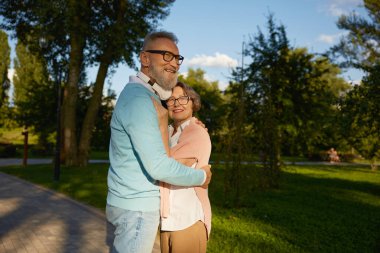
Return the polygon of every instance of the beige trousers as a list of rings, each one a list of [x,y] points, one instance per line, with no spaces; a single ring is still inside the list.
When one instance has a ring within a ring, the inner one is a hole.
[[[155,240],[153,248],[152,253],[161,253],[160,244],[160,228],[158,228],[158,229]]]
[[[193,225],[183,230],[175,231],[161,231],[161,253],[205,253],[207,246],[207,232],[204,222],[198,221]]]

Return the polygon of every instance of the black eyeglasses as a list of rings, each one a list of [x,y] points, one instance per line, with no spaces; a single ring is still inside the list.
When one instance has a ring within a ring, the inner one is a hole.
[[[181,65],[184,59],[184,57],[180,55],[176,55],[168,51],[162,50],[147,50],[144,52],[147,52],[157,54],[161,54],[163,56],[163,60],[167,62],[169,62],[173,60],[173,58],[175,58],[178,65]]]
[[[169,98],[166,102],[167,106],[171,106],[175,105],[175,103],[177,100],[180,105],[184,105],[188,104],[188,103],[190,99],[190,97],[188,96],[182,96],[178,98]]]

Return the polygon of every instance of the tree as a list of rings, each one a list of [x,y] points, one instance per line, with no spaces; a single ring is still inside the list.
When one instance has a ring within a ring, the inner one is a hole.
[[[63,80],[67,81],[64,86],[65,92],[62,114],[63,127],[70,138],[66,138],[68,144],[70,144],[75,135],[75,116],[77,93],[77,88],[83,67],[83,56],[84,48],[89,27],[83,24],[88,23],[89,13],[89,6],[90,2],[82,1],[48,1],[44,0],[34,1],[2,1],[0,4],[0,15],[3,16],[1,26],[9,31],[32,52],[38,54],[43,55],[46,60],[51,77],[56,81],[60,71],[65,74]],[[75,145],[72,150],[77,150]],[[67,163],[71,163],[70,158]]]
[[[331,51],[336,56],[342,56],[343,60],[341,63],[344,66],[358,68],[365,72],[365,76],[360,85],[354,87],[353,89],[342,102],[343,133],[351,145],[363,156],[372,161],[372,168],[374,168],[374,160],[379,157],[379,134],[380,130],[379,123],[379,90],[380,76],[379,72],[380,60],[380,53],[379,49],[380,41],[380,2],[375,0],[364,0],[364,7],[368,14],[368,18],[361,17],[355,13],[341,16],[337,24],[340,29],[348,30],[348,34],[341,39],[340,43],[332,48]]]
[[[311,157],[317,154],[322,150],[325,150],[331,146],[337,147],[339,140],[339,133],[336,121],[338,110],[337,106],[339,99],[347,90],[349,86],[340,75],[341,71],[338,67],[330,62],[328,58],[308,53],[306,48],[297,48],[288,50],[288,55],[284,57],[284,65],[283,69],[285,85],[283,86],[282,105],[281,127],[282,137],[282,152],[287,155],[303,155]]]
[[[92,143],[92,147],[97,150],[108,150],[109,146],[110,130],[110,123],[114,106],[116,99],[116,95],[113,90],[108,90],[107,95],[102,96],[102,102],[99,109],[97,116],[98,120],[97,120],[93,130],[95,136],[99,138],[93,138]],[[82,125],[91,100],[94,89],[94,84],[90,84],[92,85],[80,87],[79,92],[77,112],[77,116],[78,120],[77,125],[78,129]]]
[[[7,94],[10,87],[10,81],[8,78],[8,70],[10,66],[10,47],[8,41],[8,37],[6,33],[4,31],[0,30],[0,110],[7,103],[9,95]]]
[[[13,100],[14,98],[16,120],[23,126],[30,127],[33,132],[38,136],[38,146],[42,149],[46,149],[49,147],[48,142],[48,137],[56,131],[56,122],[55,120],[56,110],[55,110],[57,101],[54,83],[49,78],[44,60],[40,56],[36,55],[29,51],[27,46],[19,42],[16,47],[16,57],[14,60],[15,75],[13,80],[14,88]]]
[[[289,44],[283,24],[278,26],[274,23],[273,14],[268,17],[267,35],[260,31],[250,40],[244,54],[250,58],[249,64],[236,69],[233,73],[234,81],[227,90],[227,94],[230,99],[230,107],[227,114],[229,119],[233,119],[232,129],[236,128],[245,135],[244,140],[249,140],[254,148],[253,152],[257,152],[263,164],[264,172],[261,184],[264,187],[278,187],[280,172],[282,164],[281,157],[282,153],[291,154],[309,154],[315,151],[316,147],[321,149],[321,143],[327,140],[328,130],[334,130],[333,120],[336,115],[338,97],[346,90],[347,86],[343,79],[338,77],[340,71],[338,67],[330,62],[327,58],[308,53],[306,48],[293,48]],[[243,116],[238,116],[242,112]],[[237,122],[236,117],[240,118]]]
[[[173,0],[127,1],[122,0],[106,1],[77,1],[73,0],[65,1],[49,1],[43,0],[26,2],[21,0],[5,0],[0,3],[0,14],[2,18],[2,27],[15,33],[17,38],[29,45],[31,49],[39,51],[39,44],[41,37],[48,41],[46,48],[42,52],[50,66],[51,73],[56,73],[58,69],[65,73],[65,82],[62,112],[65,162],[67,165],[78,164],[83,166],[87,164],[88,154],[96,117],[101,101],[104,83],[108,70],[122,61],[134,67],[133,56],[140,50],[143,36],[154,28],[159,20],[167,16],[169,8]],[[99,63],[99,68],[95,83],[93,95],[81,129],[76,128],[77,124],[76,111],[80,78],[86,66]],[[78,145],[77,136],[81,137]]]
[[[360,85],[355,85],[342,102],[341,107],[341,116],[343,124],[342,126],[343,132],[349,143],[353,147],[366,159],[370,160],[372,170],[377,170],[376,162],[380,157],[380,87],[379,81],[380,79],[380,65],[371,68],[368,76],[364,78]]]
[[[380,3],[376,0],[364,0],[364,7],[368,14],[369,19],[360,16],[354,12],[348,15],[342,15],[338,20],[337,25],[339,29],[347,30],[348,34],[342,38],[338,44],[331,48],[330,53],[334,56],[343,56],[342,66],[347,67],[352,67],[361,69],[366,72],[378,63],[380,57],[380,53],[378,49],[380,41],[380,27],[379,29],[380,19],[379,13],[380,9]]]
[[[107,150],[108,152],[109,146],[109,140],[111,135],[111,131],[110,126],[112,115],[116,99],[116,95],[113,90],[109,90],[107,96],[103,97],[102,101],[101,106],[98,113],[98,118],[102,120],[98,120],[94,130],[94,136],[101,136],[101,138],[97,138],[93,139],[92,144],[93,148],[99,150]]]
[[[112,4],[104,3],[94,7],[96,13],[104,13],[104,16],[94,15],[91,24],[92,33],[89,42],[89,49],[90,53],[89,62],[95,62],[99,63],[99,68],[95,83],[93,95],[91,100],[83,123],[79,145],[79,164],[83,166],[87,164],[89,147],[92,136],[96,118],[100,106],[105,79],[109,69],[124,61],[130,66],[134,67],[133,56],[140,51],[142,44],[142,40],[146,34],[156,27],[158,20],[165,18],[169,13],[169,7],[175,1],[171,0],[128,1],[120,0],[112,2]]]
[[[269,187],[278,187],[280,171],[280,160],[281,144],[280,122],[283,102],[283,87],[288,82],[284,78],[284,70],[283,66],[285,66],[284,56],[286,56],[289,49],[289,45],[284,26],[276,26],[274,22],[273,15],[270,15],[267,22],[268,34],[268,38],[259,30],[257,35],[250,40],[247,48],[244,54],[251,57],[251,63],[246,67],[243,66],[241,70],[233,73],[237,80],[242,76],[241,81],[242,89],[237,89],[237,91],[245,96],[244,104],[247,108],[245,112],[253,124],[254,131],[256,135],[257,145],[257,149],[260,154],[267,180],[265,184]]]
[[[248,182],[245,179],[249,178],[250,171],[245,171],[244,176],[242,173],[243,164],[245,155],[252,152],[252,148],[255,144],[252,140],[253,132],[253,128],[251,123],[248,119],[247,115],[250,109],[247,102],[247,95],[246,91],[247,83],[243,78],[243,68],[238,68],[234,72],[236,80],[231,82],[225,92],[226,104],[221,108],[224,113],[224,121],[220,121],[224,126],[221,130],[220,146],[224,148],[225,166],[224,192],[227,206],[231,204],[235,206],[241,206],[242,189],[247,189],[251,188],[246,185],[252,185],[252,182]],[[241,77],[238,73],[240,69]]]

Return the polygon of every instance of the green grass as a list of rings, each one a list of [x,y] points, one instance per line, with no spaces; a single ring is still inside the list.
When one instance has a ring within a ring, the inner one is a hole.
[[[261,192],[254,192],[249,196],[244,196],[249,207],[237,209],[225,209],[214,205],[213,211],[214,215],[213,223],[214,227],[213,236],[214,240],[210,241],[210,252],[249,252],[248,249],[253,249],[252,252],[380,252],[380,173],[371,171],[366,167],[310,166],[289,166],[284,172],[280,189]],[[210,192],[212,197],[215,193],[216,188]],[[217,190],[222,191],[221,187]]]
[[[61,166],[60,181],[56,183],[53,179],[53,172],[54,170],[53,165],[30,165],[25,168],[21,166],[0,167],[0,171],[11,174],[26,180],[43,186],[65,194],[75,199],[100,209],[104,209],[107,191],[106,182],[108,165],[103,164],[92,164],[85,168]]]
[[[374,172],[367,166],[288,166],[284,171],[281,178],[281,184],[280,189],[260,191],[248,184],[242,185],[242,198],[244,205],[240,208],[225,208],[224,181],[224,168],[213,165],[213,180],[209,190],[213,211],[213,225],[211,237],[208,248],[208,252],[338,252],[380,252],[380,171]],[[107,165],[101,164],[93,164],[86,168],[62,168],[61,179],[59,183],[52,181],[53,167],[48,165],[38,166],[0,168],[0,170],[64,193],[78,200],[103,210],[105,205]],[[246,177],[257,174],[254,169],[246,167],[244,173]]]

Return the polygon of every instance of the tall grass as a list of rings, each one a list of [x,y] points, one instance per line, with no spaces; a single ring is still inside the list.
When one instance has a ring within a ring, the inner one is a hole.
[[[224,191],[224,168],[216,165],[213,168],[213,178],[209,190],[213,213],[212,233],[207,252],[319,252],[380,252],[380,172],[372,172],[369,167],[357,166],[288,166],[283,172],[279,189],[265,190],[260,190],[245,181],[242,192],[242,206],[231,208],[227,207]],[[86,168],[63,167],[61,179],[59,183],[52,181],[53,167],[48,165],[38,166],[0,168],[0,171],[12,174],[61,192],[83,202],[101,209],[105,208],[107,164],[93,164]],[[244,174],[249,175],[256,175],[252,167],[245,167]]]

